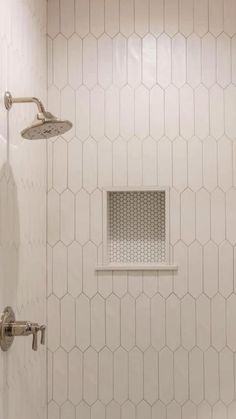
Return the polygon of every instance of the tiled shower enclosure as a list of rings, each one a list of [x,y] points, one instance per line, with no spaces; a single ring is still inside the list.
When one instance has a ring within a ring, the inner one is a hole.
[[[151,419],[234,419],[236,415],[236,305],[235,284],[236,203],[236,4],[233,0],[62,0],[49,0],[48,5],[48,103],[51,109],[73,120],[74,128],[64,137],[48,143],[48,375],[49,419]],[[171,261],[179,266],[177,272],[116,271],[112,272],[96,272],[95,267],[102,262],[102,189],[113,187],[170,187],[170,229]]]

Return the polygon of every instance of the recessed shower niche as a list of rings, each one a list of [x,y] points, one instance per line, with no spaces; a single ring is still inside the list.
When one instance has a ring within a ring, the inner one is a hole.
[[[169,188],[135,189],[114,188],[103,191],[103,265],[97,267],[98,270],[141,270],[154,270],[158,269],[167,270],[171,270],[176,269],[176,265],[170,265],[169,238]]]

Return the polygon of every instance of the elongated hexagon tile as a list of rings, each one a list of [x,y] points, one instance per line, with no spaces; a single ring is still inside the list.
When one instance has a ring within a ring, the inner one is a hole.
[[[173,143],[173,185],[178,191],[182,191],[186,188],[187,184],[187,146],[186,141],[181,138],[176,138],[174,142]]]
[[[190,189],[186,189],[182,194],[181,199],[181,237],[184,242],[188,245],[189,245],[194,241],[195,237],[195,195]]]
[[[53,401],[51,401],[48,405],[48,415],[49,419],[59,419],[60,417],[60,409],[58,405]]]
[[[67,378],[68,380],[67,373],[67,354],[63,349],[59,348],[54,354],[53,361],[54,365],[53,374],[53,399],[60,405],[61,405],[66,401],[67,397]]]
[[[60,21],[61,31],[64,36],[68,38],[71,36],[74,31],[74,0],[62,0],[60,3]]]
[[[204,396],[204,375],[203,356],[203,352],[199,349],[200,348],[194,347],[192,351],[189,354],[189,384],[190,398],[194,403],[198,404],[203,400]]]
[[[98,40],[98,84],[104,88],[106,88],[111,84],[112,80],[112,39],[104,33]]]
[[[141,38],[135,34],[132,34],[128,39],[128,51],[128,59],[127,63],[128,77],[128,83],[132,88],[138,87],[141,81]]]
[[[196,306],[195,299],[188,294],[181,300],[181,343],[184,348],[190,351],[195,345],[196,341]]]
[[[223,10],[223,1],[221,0],[210,0],[209,3],[209,30],[214,36],[218,36],[223,30],[223,20],[224,15]]]
[[[114,140],[119,134],[119,111],[120,113],[119,104],[119,92],[118,88],[113,85],[112,84],[105,92],[105,134],[109,139]]]
[[[77,300],[76,303],[76,343],[79,348],[83,351],[87,349],[89,347],[90,343],[90,302],[88,298],[88,297],[83,294],[81,294]]]
[[[100,295],[105,298],[109,297],[112,293],[112,272],[106,271],[108,272],[98,272],[98,290]]]
[[[120,343],[120,299],[113,294],[106,299],[106,345],[113,351],[119,347]]]
[[[148,32],[149,26],[149,3],[147,0],[141,1],[143,0],[135,0],[134,17],[135,32],[139,35],[143,37]]]
[[[47,206],[48,210],[47,213],[48,233],[48,237],[47,239],[49,244],[52,245],[56,244],[57,241],[59,241],[60,233],[60,201],[59,194],[53,189],[48,192],[48,201]]]
[[[222,243],[221,244],[219,248],[219,292],[226,298],[230,296],[230,295],[233,291],[233,283],[234,282],[233,275],[234,277],[233,268],[233,257],[234,257],[233,253],[233,249],[231,245],[226,241]]]
[[[68,374],[69,374],[68,381],[68,395],[71,402],[75,405],[76,405],[81,401],[82,397],[82,389],[83,367],[83,359],[81,351],[77,348],[75,348],[69,353]]]
[[[156,142],[153,138],[149,137],[143,141],[143,157],[142,161],[143,173],[143,185],[147,185],[148,186],[157,184],[157,147]]]
[[[156,140],[160,138],[164,135],[164,90],[157,85],[155,85],[150,91],[150,133],[152,137]],[[158,113],[156,113],[156,108],[158,108]]]
[[[234,363],[233,352],[228,349],[229,348],[224,348],[220,353],[219,358],[219,362],[220,368],[219,366],[220,380],[220,392],[221,400],[227,405],[233,401],[234,399]]]
[[[232,186],[233,169],[232,166],[232,154],[233,156],[232,147],[232,141],[228,139],[225,136],[218,141],[218,179],[219,187],[220,187],[225,191],[231,188]]]
[[[174,356],[174,378],[175,396],[175,400],[181,405],[188,400],[188,390],[189,386],[188,379],[188,351],[182,348],[179,348],[175,351]]]
[[[104,299],[98,294],[92,298],[91,301],[91,345],[94,349],[98,351],[102,349],[104,347],[105,343],[105,306]]]
[[[54,142],[53,149],[53,185],[54,189],[58,191],[60,193],[64,190],[66,189],[67,183],[67,145],[65,141],[61,138],[59,138]]]
[[[90,29],[92,34],[97,37],[101,36],[101,35],[104,31],[104,10],[105,6],[104,4],[104,0],[92,0],[90,4]]]
[[[80,189],[82,185],[82,144],[80,140],[76,138],[74,138],[69,142],[68,147],[68,186],[70,190],[74,193],[78,192]]]
[[[187,80],[191,87],[196,88],[199,84],[201,80],[201,45],[199,37],[194,33],[189,36],[187,40]]]
[[[75,226],[75,217],[74,210],[75,206],[74,199],[74,194],[70,191],[67,188],[62,194],[60,198],[60,231],[61,241],[66,245],[67,245],[71,244],[74,238]]]
[[[226,236],[232,245],[235,245],[236,241],[236,224],[235,220],[236,200],[236,190],[234,189],[230,189],[226,194]]]
[[[173,294],[166,300],[166,345],[173,351],[177,349],[180,343],[180,302],[178,298]]]
[[[67,294],[67,295],[62,298],[61,303],[61,346],[67,351],[69,351],[74,347],[75,343],[75,303],[74,298]],[[70,324],[70,327],[68,327],[68,324]]]
[[[158,352],[153,348],[151,347],[144,352],[144,398],[148,403],[152,405],[158,397]]]
[[[59,28],[60,17],[60,13],[59,0],[52,0],[48,2],[47,7],[47,14],[48,18],[47,23],[47,29],[48,35],[54,38],[59,32],[60,26]]]
[[[216,141],[213,137],[209,137],[203,141],[203,184],[205,188],[209,191],[213,191],[216,188],[217,184],[217,146]]]
[[[65,37],[60,34],[54,39],[53,44],[53,64],[54,62],[53,69],[54,69],[53,76],[54,84],[60,89],[64,87],[66,85],[68,77],[67,70],[67,41]]]
[[[131,296],[127,294],[122,298],[121,303],[121,346],[123,347],[127,350],[131,350],[135,343],[135,305],[134,300]]]
[[[83,396],[85,401],[90,405],[91,405],[97,400],[98,390],[98,382],[97,378],[98,366],[98,355],[96,351],[92,348],[88,348],[84,353],[83,364]]]
[[[82,85],[76,92],[76,134],[79,139],[84,141],[89,136],[90,122],[90,94],[88,89],[86,86]]]
[[[104,136],[104,90],[99,86],[97,86],[92,89],[91,93],[90,104],[90,131],[91,135],[94,139],[98,141],[99,140]]]
[[[224,134],[225,125],[224,110],[224,91],[221,87],[216,84],[211,88],[210,93],[210,135],[218,139],[219,138]]]
[[[56,296],[60,298],[66,294],[67,290],[67,249],[65,245],[61,242],[59,242],[53,249],[53,291]]]
[[[68,81],[72,88],[76,89],[81,85],[82,81],[82,41],[80,37],[76,34],[73,34],[68,41]]]
[[[83,185],[89,194],[90,193],[97,187],[97,145],[95,140],[91,138],[89,138],[84,142],[83,147]]]
[[[84,37],[88,34],[89,30],[89,3],[85,2],[82,0],[76,0],[75,3],[75,13],[76,31],[80,37]]]
[[[236,6],[234,2],[230,0],[229,1],[225,1],[224,6],[224,30],[227,34],[231,36],[235,34],[235,29],[234,24],[236,16]]]
[[[190,35],[193,31],[194,2],[193,0],[180,0],[179,7],[179,31],[186,37]]]
[[[179,99],[180,115],[179,113],[180,121],[180,134],[183,138],[188,139],[189,139],[193,136],[194,132],[194,94],[193,90],[188,84],[184,84],[179,90]]]
[[[230,139],[234,139],[236,135],[235,111],[236,95],[236,87],[232,85],[231,85],[226,88],[224,92],[225,104],[225,130],[226,134]]]
[[[202,295],[197,299],[196,304],[196,328],[197,344],[200,349],[205,350],[210,347],[210,326],[211,328],[210,319],[210,302],[209,298],[204,295]]]
[[[157,46],[157,55],[159,58],[159,60],[157,60],[157,80],[159,85],[163,88],[165,88],[170,84],[171,80],[171,40],[169,36],[165,34],[163,34],[158,37]]]
[[[95,37],[93,35],[89,34],[84,38],[83,43],[83,83],[89,88],[90,88],[94,87],[97,82],[97,41]]]
[[[221,295],[217,294],[212,300],[211,311],[211,323],[212,345],[215,349],[219,351],[223,349],[226,343],[226,305],[225,300]]]
[[[208,192],[204,189],[201,189],[197,192],[196,197],[196,237],[198,241],[202,244],[206,244],[209,241],[210,237],[210,196]]]
[[[204,354],[204,365],[205,381],[204,379],[205,385],[205,397],[208,402],[212,405],[216,403],[219,397],[219,363],[218,354],[213,348],[209,348]]]
[[[136,344],[140,349],[144,351],[149,346],[150,340],[150,332],[149,328],[150,320],[150,305],[149,298],[148,298],[144,295],[141,296],[136,299]]]
[[[158,184],[163,185],[172,186],[172,145],[170,140],[165,137],[162,137],[158,142],[158,148],[157,152],[158,160],[157,158],[158,168]]]
[[[123,138],[128,140],[128,139],[132,137],[134,133],[134,91],[130,86],[126,86],[121,90],[120,95],[120,132]]]
[[[157,287],[158,283],[157,278],[157,273],[155,272],[143,272],[143,290],[144,294],[151,298],[152,297],[157,293]]]
[[[89,195],[86,191],[82,189],[77,195],[76,198],[76,239],[77,239],[79,243],[84,244],[89,240],[90,228],[90,218],[89,220],[90,210]]]
[[[236,347],[236,336],[235,329],[233,325],[234,320],[236,311],[235,308],[235,304],[236,298],[235,294],[233,294],[228,298],[227,303],[227,310],[226,312],[227,318],[226,317],[227,322],[227,343],[230,349],[231,349],[234,351]]]
[[[209,33],[202,38],[202,82],[205,86],[209,88],[210,87],[215,83],[216,79],[216,41],[214,36],[213,36]]]
[[[119,19],[120,5],[118,0],[106,0],[105,3],[105,32],[112,37],[114,37],[119,31]]]
[[[175,86],[179,88],[185,84],[186,80],[186,40],[184,36],[178,33],[178,34],[173,37],[172,40],[172,81]]]
[[[99,354],[99,383],[98,388],[99,400],[101,400],[101,402],[105,404],[109,403],[112,399],[113,395],[113,355],[111,351],[107,348],[105,347]]]
[[[48,346],[51,351],[54,351],[59,347],[60,343],[60,303],[57,297],[53,295],[49,296],[48,299]]]
[[[165,32],[169,34],[172,38],[178,30],[178,12],[179,14],[178,1],[176,0],[166,0],[164,4],[164,18]]]
[[[157,66],[156,59],[156,40],[154,36],[150,34],[148,34],[143,38],[142,47],[142,54],[143,58],[142,63],[142,80],[145,86],[149,88],[150,88],[155,84],[156,80],[156,64]]]
[[[201,245],[196,241],[189,246],[188,274],[189,281],[189,291],[192,296],[196,298],[201,294],[203,287],[203,274],[202,276],[203,268],[203,250]]]
[[[149,91],[143,86],[139,86],[135,91],[135,135],[139,138],[143,139],[148,136],[149,132]]]
[[[166,404],[170,402],[173,398],[174,381],[173,374],[173,352],[166,347],[160,351],[159,354],[159,400]]]
[[[168,138],[172,140],[179,135],[179,92],[177,88],[172,85],[169,85],[165,90],[165,133]]]
[[[114,352],[114,400],[121,404],[125,402],[128,398],[129,393],[128,384],[128,378],[129,380],[128,371],[129,364],[128,353],[124,349],[120,348]]]
[[[165,322],[166,318],[165,309],[165,300],[161,295],[157,294],[152,298],[151,303],[151,341],[152,345],[155,349],[159,350],[164,347],[165,343]]]
[[[143,357],[142,352],[136,347],[130,351],[129,354],[129,398],[132,402],[136,404],[140,402],[143,398]]]
[[[203,282],[204,291],[209,297],[213,297],[217,292],[218,288],[218,248],[214,243],[210,241],[205,245],[204,250],[203,256],[204,260],[203,265],[204,266],[203,270],[203,274],[204,284]]]
[[[208,30],[208,1],[206,0],[202,0],[200,1],[195,1],[194,4],[195,5],[194,12],[194,30],[199,36],[203,36]]]
[[[128,154],[127,146],[127,142],[120,138],[114,142],[113,145],[113,162],[112,160],[113,168],[113,185],[116,186],[126,186],[128,181],[128,173],[127,152]]]
[[[118,34],[113,40],[113,81],[114,85],[120,87],[125,85],[127,81],[127,40],[122,34]]]

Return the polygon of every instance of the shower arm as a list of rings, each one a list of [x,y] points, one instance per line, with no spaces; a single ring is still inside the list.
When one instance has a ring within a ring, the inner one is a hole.
[[[16,103],[35,103],[37,106],[40,113],[44,113],[45,111],[45,109],[42,103],[38,98],[34,97],[16,97],[18,98],[13,97],[9,91],[6,91],[4,97],[4,103],[7,110],[10,110],[13,104]]]

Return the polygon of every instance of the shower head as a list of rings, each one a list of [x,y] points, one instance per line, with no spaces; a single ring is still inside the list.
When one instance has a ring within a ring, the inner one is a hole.
[[[58,119],[49,112],[43,112],[36,115],[35,119],[31,125],[23,130],[21,132],[22,137],[26,139],[33,140],[42,139],[46,139],[63,134],[72,128],[72,124],[70,121]]]
[[[29,140],[46,139],[63,134],[72,128],[72,123],[67,120],[61,120],[57,118],[49,112],[46,111],[43,105],[40,100],[34,97],[17,98],[13,98],[10,92],[6,92],[4,97],[4,101],[6,109],[9,110],[11,109],[13,103],[34,103],[37,105],[39,112],[36,116],[32,124],[21,132],[22,137]]]

